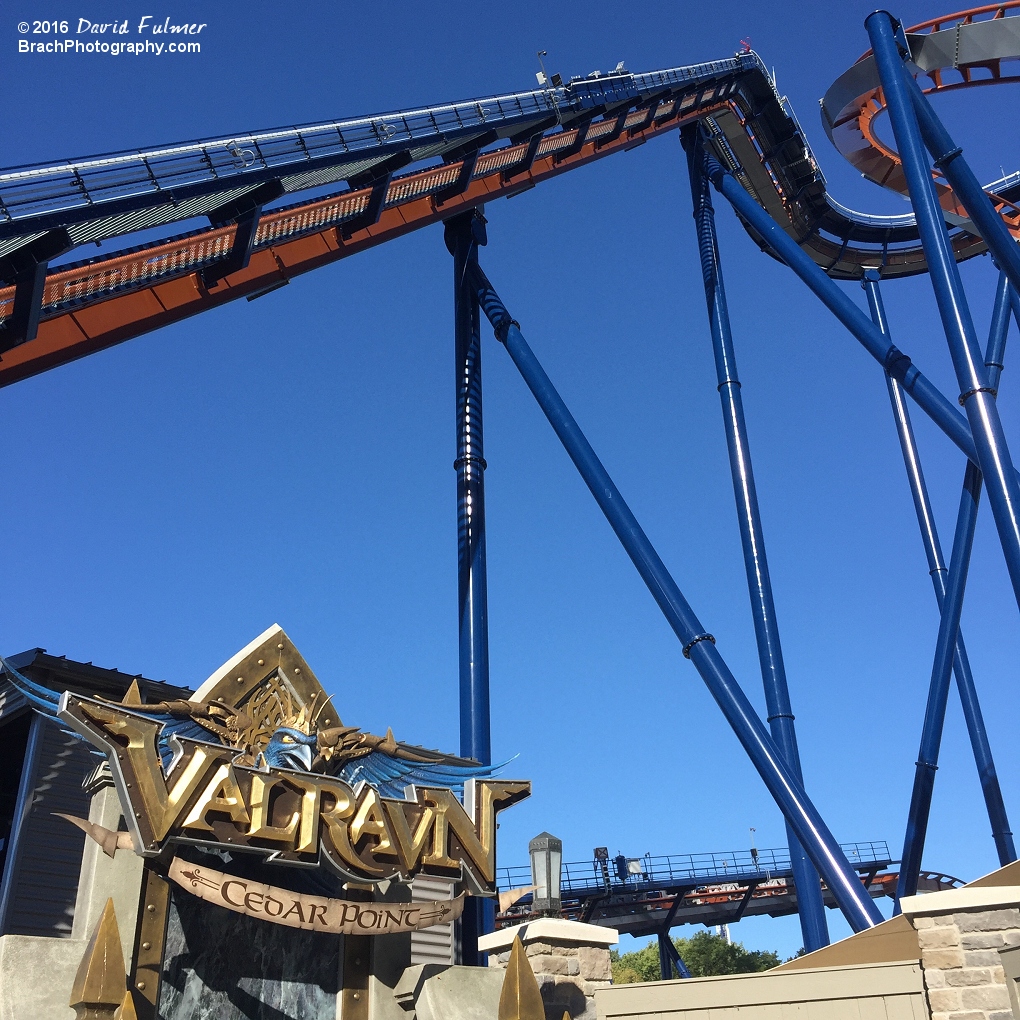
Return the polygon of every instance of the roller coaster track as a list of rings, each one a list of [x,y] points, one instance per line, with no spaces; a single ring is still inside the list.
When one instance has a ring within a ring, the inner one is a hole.
[[[642,74],[618,70],[543,89],[422,109],[0,171],[0,282],[0,383],[0,387],[239,298],[253,299],[287,284],[291,278],[500,197],[511,197],[551,178],[700,120],[706,126],[715,154],[755,199],[832,278],[847,280],[881,265],[885,278],[923,273],[927,269],[913,215],[878,216],[855,212],[836,203],[794,113],[755,53],[740,53],[730,59]],[[934,92],[1020,79],[1002,72],[1020,53],[1020,0],[927,22],[907,32],[914,61]],[[904,191],[897,155],[873,131],[884,104],[871,57],[867,54],[832,86],[822,103],[823,125],[838,149],[872,181]],[[47,264],[82,244],[105,242],[175,225],[184,232],[88,260],[51,267]],[[944,184],[940,192],[957,259],[964,260],[987,250]],[[1020,173],[987,186],[1014,236],[1020,232]]]
[[[622,868],[601,870],[598,862],[563,863],[561,878],[562,917],[603,925],[637,937],[652,935],[685,924],[717,925],[734,923],[746,916],[768,915],[775,917],[797,913],[798,905],[787,850],[767,850],[639,858],[629,862],[621,856]],[[895,896],[898,875],[885,842],[842,844],[845,854],[858,873],[873,899]],[[517,924],[533,916],[531,895],[527,893],[496,917],[497,928]],[[529,885],[532,879],[529,867],[499,868],[497,880],[501,892]],[[962,880],[936,872],[921,873],[918,890],[928,892],[960,887]],[[837,906],[834,896],[823,884],[823,901],[830,907]],[[642,869],[628,875],[625,869],[630,862]]]

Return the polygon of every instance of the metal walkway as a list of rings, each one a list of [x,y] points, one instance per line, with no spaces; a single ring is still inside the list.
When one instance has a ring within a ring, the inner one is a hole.
[[[562,917],[608,926],[633,936],[657,935],[677,926],[692,924],[711,926],[735,923],[745,916],[765,915],[776,917],[797,913],[798,907],[791,860],[786,848],[687,855],[616,857],[603,868],[600,860],[562,864]],[[898,875],[886,842],[841,843],[841,848],[873,898],[894,897]],[[530,866],[497,869],[497,878],[500,892],[531,885]],[[530,892],[496,917],[498,927],[516,924],[532,916]],[[963,881],[936,872],[923,872],[918,887],[925,892],[959,887]],[[835,897],[823,885],[823,900],[828,907],[837,907]]]
[[[432,107],[198,141],[0,171],[0,284],[0,372],[0,387],[240,297],[251,299],[285,285],[295,276],[497,198],[513,196],[552,177],[700,120],[706,126],[714,155],[831,278],[852,279],[879,264],[886,278],[926,272],[927,266],[913,215],[883,216],[854,212],[834,200],[792,108],[777,91],[760,58],[751,51],[723,60],[639,74],[619,69],[551,87]],[[1020,34],[1011,31],[1019,1],[996,7],[1004,16],[970,27],[944,18],[909,36],[936,90],[987,82],[967,65],[946,70],[947,36],[965,38],[974,69],[1020,56]],[[827,92],[823,112],[833,141],[858,164],[866,153],[883,162],[882,184],[898,188],[897,156],[875,138],[869,127],[881,105],[873,65],[865,58]],[[1015,234],[1020,229],[1020,174],[987,185]],[[956,210],[952,244],[960,260],[983,253],[987,248]],[[127,239],[127,249],[52,268],[48,265],[84,244],[108,242]],[[857,93],[869,114],[866,122],[854,114]],[[151,234],[172,226],[179,232],[152,240]],[[853,146],[845,140],[855,133],[866,141]],[[144,230],[145,243],[129,245]]]

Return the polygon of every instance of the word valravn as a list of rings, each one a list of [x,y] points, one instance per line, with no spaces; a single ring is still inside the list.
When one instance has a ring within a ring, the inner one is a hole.
[[[414,799],[397,800],[383,797],[365,782],[353,787],[334,777],[282,769],[262,769],[234,764],[236,749],[178,738],[179,754],[164,778],[156,745],[161,723],[122,707],[65,694],[60,715],[93,742],[105,747],[122,799],[131,806],[129,822],[138,852],[155,857],[170,840],[214,844],[224,848],[262,850],[276,860],[312,864],[322,858],[346,877],[373,882],[396,877],[408,878],[419,872],[465,879],[480,893],[494,890],[496,813],[530,795],[530,783],[518,781],[469,780],[465,787],[464,806],[450,789],[410,788]]]

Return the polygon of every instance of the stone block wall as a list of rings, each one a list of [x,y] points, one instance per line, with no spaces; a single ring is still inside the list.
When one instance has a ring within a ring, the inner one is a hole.
[[[546,1010],[547,1020],[561,1020],[565,1010],[572,1020],[596,1020],[594,994],[597,989],[611,986],[610,953],[608,947],[577,944],[562,940],[544,938],[526,942],[525,950],[539,984]],[[489,967],[505,968],[511,954],[508,949],[502,952],[489,954]]]
[[[1000,905],[978,905],[968,910],[964,905],[944,913],[911,916],[910,920],[917,933],[926,990],[932,1020],[1014,1020],[1000,950],[1020,945],[1020,908]]]

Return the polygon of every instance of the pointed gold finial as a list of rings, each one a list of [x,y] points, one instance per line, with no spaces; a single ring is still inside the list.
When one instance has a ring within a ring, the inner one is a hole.
[[[498,1010],[498,1020],[545,1020],[545,1009],[540,989],[532,967],[519,937],[515,937],[512,947],[501,992]]]
[[[73,984],[69,1004],[75,1011],[77,1020],[112,1020],[123,1009],[126,987],[126,976],[120,937],[112,897],[107,902],[87,946]]]
[[[122,700],[121,704],[128,707],[139,706],[143,704],[143,701],[137,679],[134,679],[129,687]]]
[[[568,1010],[564,1010],[562,1020],[571,1020],[571,1018]]]
[[[123,1002],[114,1015],[114,1020],[138,1020],[131,991],[126,989],[124,996]]]

